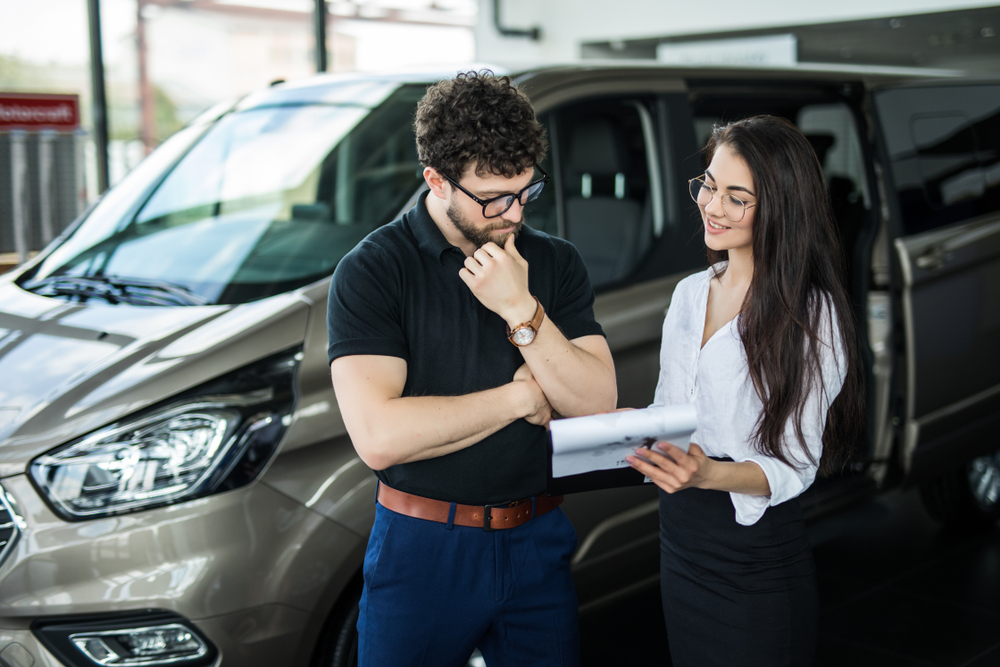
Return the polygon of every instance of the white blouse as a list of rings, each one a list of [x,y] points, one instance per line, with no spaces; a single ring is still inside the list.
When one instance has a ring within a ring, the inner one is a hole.
[[[698,425],[691,439],[709,456],[728,457],[737,462],[752,461],[760,466],[768,480],[771,493],[769,497],[730,492],[737,523],[750,526],[758,521],[767,508],[800,495],[814,480],[822,450],[822,436],[829,406],[840,391],[846,376],[846,361],[836,320],[830,317],[830,303],[827,299],[819,333],[821,341],[821,383],[814,382],[807,396],[802,416],[802,429],[808,449],[817,463],[812,463],[804,453],[795,434],[793,417],[786,423],[784,435],[789,459],[801,465],[797,468],[752,450],[750,441],[763,406],[751,382],[745,351],[738,333],[737,318],[724,325],[701,347],[707,310],[710,281],[716,270],[723,270],[727,264],[721,263],[705,271],[685,278],[676,287],[664,322],[660,358],[660,373],[653,404],[657,406],[694,402],[697,410]]]

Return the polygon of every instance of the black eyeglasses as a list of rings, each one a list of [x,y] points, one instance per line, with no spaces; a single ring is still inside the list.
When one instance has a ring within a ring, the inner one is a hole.
[[[538,166],[534,167],[542,174],[542,178],[531,183],[516,194],[507,194],[485,200],[481,199],[449,177],[443,174],[442,175],[447,181],[470,197],[474,201],[482,206],[484,218],[494,218],[502,215],[509,210],[515,201],[520,201],[522,207],[538,198],[544,187],[551,178]]]

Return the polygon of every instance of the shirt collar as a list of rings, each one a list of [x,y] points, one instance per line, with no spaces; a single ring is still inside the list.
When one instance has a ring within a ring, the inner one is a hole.
[[[429,190],[421,194],[413,208],[408,211],[405,217],[411,232],[417,241],[420,250],[443,263],[443,256],[446,251],[453,248],[460,250],[448,242],[428,212],[426,206],[426,198],[430,194]]]

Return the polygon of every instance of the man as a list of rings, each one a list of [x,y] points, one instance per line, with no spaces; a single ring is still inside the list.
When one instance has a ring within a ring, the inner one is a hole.
[[[601,329],[592,316],[593,292],[580,256],[570,244],[523,226],[523,206],[539,195],[547,178],[533,173],[545,153],[545,136],[526,97],[505,78],[471,71],[430,87],[418,107],[415,123],[418,151],[429,191],[398,220],[372,233],[338,265],[331,287],[328,317],[332,379],[345,423],[359,455],[379,476],[377,516],[366,554],[359,622],[359,660],[361,667],[399,665],[459,666],[479,647],[488,665],[577,665],[579,658],[576,597],[568,567],[577,538],[556,497],[545,494],[548,453],[547,423],[553,413],[571,416],[614,410],[617,397],[613,362]]]

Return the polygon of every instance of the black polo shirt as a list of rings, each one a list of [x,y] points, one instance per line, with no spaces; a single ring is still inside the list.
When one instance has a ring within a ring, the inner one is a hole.
[[[458,396],[498,387],[511,381],[515,372],[524,362],[520,351],[507,340],[505,320],[482,305],[458,275],[466,257],[460,249],[448,243],[425,209],[426,192],[414,207],[397,220],[374,231],[338,264],[331,285],[328,310],[329,360],[351,355],[379,355],[400,357],[407,362],[407,377],[402,396]],[[392,488],[422,496],[466,504],[499,503],[533,496],[545,491],[549,454],[547,429],[519,419],[470,447],[436,458],[396,465],[375,474]],[[593,317],[593,291],[582,259],[572,244],[524,226],[515,244],[529,265],[529,288],[568,339],[604,333]]]

